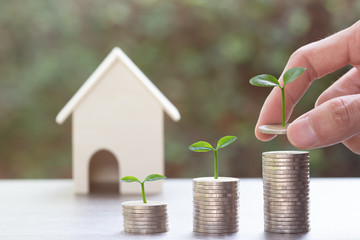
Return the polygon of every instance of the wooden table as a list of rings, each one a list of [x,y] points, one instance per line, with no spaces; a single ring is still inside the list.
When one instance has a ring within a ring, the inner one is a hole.
[[[0,204],[0,239],[10,240],[15,239],[60,239],[64,240],[73,239],[99,239],[103,240],[112,239],[211,239],[219,238],[224,239],[328,239],[360,239],[360,179],[311,179],[310,190],[310,218],[311,230],[308,234],[297,235],[270,234],[263,231],[262,179],[240,179],[240,214],[239,223],[240,229],[238,233],[219,237],[211,237],[197,234],[192,231],[192,184],[191,179],[168,179],[164,181],[164,193],[159,195],[148,196],[148,200],[162,200],[168,203],[170,231],[162,234],[142,236],[126,234],[122,229],[122,221],[121,202],[140,199],[140,196],[117,196],[113,195],[101,196],[97,195],[83,196],[73,195],[72,180],[0,180],[1,193]]]

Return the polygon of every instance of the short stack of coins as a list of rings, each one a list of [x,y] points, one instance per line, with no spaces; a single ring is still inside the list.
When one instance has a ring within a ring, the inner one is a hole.
[[[168,231],[168,223],[167,208],[167,204],[153,201],[145,203],[141,201],[130,201],[122,203],[122,207],[124,220],[124,231],[128,233],[141,234],[149,234],[160,233]]]
[[[301,233],[310,231],[309,220],[309,152],[303,151],[272,151],[262,153],[263,181],[264,207],[264,227],[266,232],[281,233]]]
[[[193,221],[193,231],[195,232],[207,234],[224,234],[233,233],[238,231],[238,202],[239,198],[238,191],[238,179],[236,178],[219,177],[218,179],[214,179],[214,177],[204,177],[202,178],[197,178],[193,179],[193,202],[194,206]]]

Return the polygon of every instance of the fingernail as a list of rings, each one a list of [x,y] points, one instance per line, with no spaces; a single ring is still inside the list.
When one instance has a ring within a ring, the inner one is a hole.
[[[311,126],[309,121],[309,117],[305,117],[305,118],[297,120],[290,124],[288,133],[287,137],[291,144],[299,148],[307,149],[312,147],[318,142],[318,138]]]

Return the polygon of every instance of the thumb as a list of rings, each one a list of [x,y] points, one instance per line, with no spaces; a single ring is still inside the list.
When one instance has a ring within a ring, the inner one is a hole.
[[[297,119],[289,125],[287,136],[290,143],[296,147],[303,149],[309,149],[332,145],[343,141],[359,133],[360,131],[360,94],[354,94],[356,95],[351,95],[334,98],[320,105]]]

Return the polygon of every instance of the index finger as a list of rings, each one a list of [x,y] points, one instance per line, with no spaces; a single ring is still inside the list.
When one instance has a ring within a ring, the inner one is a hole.
[[[282,85],[282,75],[289,69],[295,67],[305,67],[306,71],[297,80],[285,86],[285,103],[286,120],[288,120],[295,106],[304,94],[313,81],[348,64],[355,65],[360,65],[360,20],[350,27],[322,40],[306,45],[293,53],[279,79]],[[265,124],[277,124],[281,123],[282,115],[281,90],[276,86],[271,92],[265,101],[260,113],[258,121],[256,125],[255,132],[256,137],[260,140],[265,141],[270,140],[276,136],[260,133],[258,127]]]

